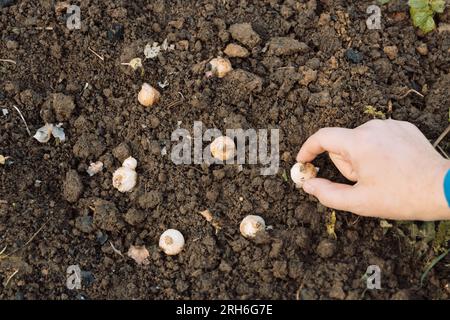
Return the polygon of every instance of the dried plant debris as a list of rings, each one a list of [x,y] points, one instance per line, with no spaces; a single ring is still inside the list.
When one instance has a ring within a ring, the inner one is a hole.
[[[99,161],[95,162],[91,162],[86,172],[90,175],[88,176],[93,176],[98,173],[102,171],[104,165],[103,162]]]
[[[327,234],[332,237],[332,238],[337,239],[337,236],[335,232],[336,218],[336,214],[334,210],[333,210],[330,215],[326,224]]]
[[[208,210],[200,211],[199,213],[201,216],[205,218],[207,222],[208,222],[215,228],[216,234],[220,231],[222,227],[221,227],[219,223],[210,211],[207,209]]]
[[[148,59],[155,59],[161,52],[162,51],[174,50],[175,48],[174,44],[170,45],[169,45],[167,40],[166,38],[160,46],[157,41],[152,43],[153,44],[148,43],[145,47],[144,50],[144,54],[147,60]]]
[[[65,133],[61,123],[57,125],[47,123],[42,127],[38,129],[36,133],[33,137],[41,143],[47,143],[50,139],[52,135],[55,139],[57,139],[63,143],[66,139]]]
[[[131,62],[121,63],[121,64],[126,66],[130,66],[134,71],[138,69],[139,68],[143,69],[142,60],[141,58],[135,58],[131,60],[129,61]]]
[[[0,165],[5,165],[7,161],[10,157],[6,156],[6,157],[2,155],[0,155]]]

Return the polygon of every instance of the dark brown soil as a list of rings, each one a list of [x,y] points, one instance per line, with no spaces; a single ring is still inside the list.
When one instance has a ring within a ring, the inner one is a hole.
[[[0,154],[11,157],[6,165],[0,167],[0,246],[9,256],[0,257],[0,299],[104,299],[208,299],[250,298],[273,299],[406,299],[410,298],[449,299],[449,258],[435,267],[420,288],[420,275],[434,254],[428,245],[421,251],[392,227],[386,233],[376,219],[360,218],[344,212],[337,212],[336,241],[327,235],[326,223],[331,211],[296,189],[282,177],[295,161],[296,152],[307,137],[323,126],[355,127],[372,118],[363,112],[368,104],[396,119],[414,122],[432,142],[448,126],[450,51],[450,33],[436,31],[424,37],[411,26],[405,1],[393,1],[383,8],[382,31],[366,30],[366,9],[373,1],[314,0],[218,1],[81,1],[82,30],[67,30],[63,13],[55,13],[53,0],[7,1],[15,4],[0,10],[0,59],[14,59],[18,65],[0,61],[0,106],[10,112],[5,116],[0,112]],[[191,131],[194,120],[222,130],[232,127],[281,129],[280,145],[281,169],[276,176],[261,176],[259,166],[245,164],[241,172],[236,166],[176,166],[160,152],[169,145],[171,134],[179,125]],[[230,59],[236,71],[222,79],[204,77],[205,62],[221,53],[229,42],[247,47],[250,56]],[[138,160],[139,183],[134,192],[124,195],[112,187],[112,173],[130,153]],[[62,122],[68,141],[42,144],[29,137],[14,105],[22,111],[32,134],[46,122]],[[267,238],[248,241],[239,234],[239,223],[246,214],[260,214],[272,228]],[[144,74],[119,64],[143,55],[144,45],[166,39],[176,50],[162,52],[157,60],[144,60]],[[181,255],[168,258],[157,246],[159,236],[166,228],[176,228],[184,234],[187,243]],[[156,107],[145,109],[137,101],[137,94],[144,81],[156,86],[167,79],[169,86],[161,90],[162,100]],[[66,268],[78,263],[87,279],[81,291],[66,289]],[[368,265],[378,264],[382,271],[382,290],[367,290],[363,277]],[[125,255],[131,245],[145,245],[150,253],[150,264],[141,266]],[[325,156],[317,160],[321,176],[339,180],[343,179]],[[91,178],[86,172],[90,161],[102,160],[106,169]],[[218,232],[197,212],[209,209],[223,228]],[[396,45],[399,53],[388,58],[383,48]],[[401,97],[410,87],[425,94],[425,99],[413,94]],[[439,18],[441,23],[450,23],[449,10]],[[237,23],[250,23],[254,33],[244,26],[229,27]],[[102,62],[89,48],[105,58]],[[448,149],[448,139],[440,145]],[[348,59],[362,59],[358,64]],[[115,252],[111,244],[125,256]]]

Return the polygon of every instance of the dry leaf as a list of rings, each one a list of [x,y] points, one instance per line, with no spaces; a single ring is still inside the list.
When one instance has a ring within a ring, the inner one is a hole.
[[[90,165],[87,170],[87,173],[90,175],[88,176],[93,176],[98,173],[102,171],[104,165],[103,162],[99,161],[98,161],[94,163],[90,163]]]
[[[212,213],[208,210],[203,210],[205,211],[201,211],[200,214],[209,222],[211,222],[213,218]]]
[[[214,218],[211,212],[208,209],[206,210],[198,212],[205,218],[207,222],[211,223],[211,225],[215,228],[216,232],[216,235],[221,229],[221,227],[219,223]]]
[[[336,216],[336,214],[334,210],[333,210],[326,225],[328,235],[332,236],[335,239],[337,239],[337,236],[335,232]]]

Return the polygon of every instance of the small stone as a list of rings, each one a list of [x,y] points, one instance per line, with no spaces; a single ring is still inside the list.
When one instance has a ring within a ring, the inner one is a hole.
[[[94,224],[99,228],[103,230],[110,231],[118,230],[123,227],[123,223],[119,219],[119,213],[117,208],[113,202],[108,201],[101,199],[96,199],[94,202]]]
[[[27,106],[32,106],[34,107],[40,105],[42,101],[42,97],[34,91],[30,89],[29,89],[22,91],[20,94],[20,100],[22,103],[23,104]]]
[[[93,231],[94,230],[93,221],[93,217],[91,216],[80,216],[82,217],[77,217],[75,221],[75,227],[79,230],[85,233],[89,233]]]
[[[245,48],[239,45],[231,43],[232,44],[228,44],[224,51],[225,54],[230,57],[238,57],[243,58],[249,56],[249,51]]]
[[[17,42],[12,40],[8,40],[7,42],[6,40],[6,46],[8,50],[16,50],[19,46]]]
[[[222,260],[219,266],[219,269],[221,272],[228,273],[232,271],[232,268],[228,263],[223,260]]]
[[[124,160],[131,156],[131,151],[127,143],[123,142],[118,145],[118,146],[114,148],[112,152],[115,158],[119,160],[121,164]]]
[[[178,42],[177,41],[176,48],[177,50],[186,51],[189,49],[189,41],[187,40],[182,40]]]
[[[403,289],[398,291],[391,296],[390,300],[409,300],[411,299],[411,295],[409,291],[407,289]]]
[[[300,67],[299,70],[300,74],[301,72],[302,78],[299,82],[300,84],[304,86],[308,86],[311,82],[315,82],[317,79],[317,71],[304,66]]]
[[[146,216],[145,215],[142,211],[133,208],[128,210],[124,217],[125,221],[129,224],[135,226],[140,224],[144,221]]]
[[[311,95],[308,101],[308,104],[315,107],[326,107],[331,105],[332,103],[332,99],[330,95],[329,91],[326,90],[321,92],[311,94]]]
[[[258,44],[261,40],[259,36],[253,29],[250,23],[240,23],[238,24],[234,24],[230,26],[229,30],[233,39],[234,39],[251,48],[252,48]]]
[[[330,298],[340,300],[344,300],[346,296],[341,284],[337,283],[331,289],[329,294]]]
[[[317,247],[316,252],[320,257],[325,259],[329,258],[333,256],[336,249],[336,244],[333,242],[327,239],[325,239],[321,241]]]
[[[330,23],[331,19],[331,15],[328,13],[321,13],[319,18],[318,25],[321,26],[328,25]]]
[[[348,61],[349,60],[351,62],[356,64],[359,63],[363,60],[363,54],[358,51],[354,49],[351,48],[346,50],[345,55]]]
[[[108,235],[107,234],[102,232],[99,229],[96,234],[96,241],[101,245],[105,244],[108,239]]]
[[[416,49],[419,54],[423,56],[427,55],[428,53],[428,48],[426,44],[423,43],[419,45]]]
[[[397,58],[398,54],[398,50],[397,46],[385,46],[383,50],[386,55],[387,55],[390,60],[393,60]]]
[[[88,271],[81,271],[81,275],[82,283],[83,287],[88,287],[92,285],[95,280],[95,278],[92,272]]]
[[[124,39],[124,26],[121,24],[114,23],[112,26],[107,32],[107,37],[109,41],[113,42],[117,42]]]
[[[98,135],[90,134],[82,134],[77,140],[73,148],[73,153],[76,157],[81,158],[87,158],[91,156],[95,158],[99,157],[103,152],[105,148],[101,141],[99,139]]]
[[[154,190],[147,193],[142,194],[138,199],[139,206],[143,209],[152,209],[159,205],[162,202],[163,198],[162,193]]]
[[[5,8],[14,4],[15,4],[16,0],[0,0],[0,9],[3,8]]]
[[[271,38],[268,44],[268,54],[278,56],[287,55],[291,55],[297,53],[306,53],[309,49],[308,45],[293,38],[287,37],[275,37]]]
[[[170,26],[172,26],[179,30],[181,30],[183,27],[185,20],[184,18],[179,18],[179,19],[171,21],[167,24]]]
[[[65,199],[69,202],[74,203],[78,200],[82,193],[83,189],[83,185],[80,177],[77,172],[78,171],[73,170],[69,170],[66,175],[63,185],[63,194]]]
[[[55,113],[57,121],[62,122],[69,120],[75,108],[75,104],[73,99],[71,96],[67,96],[61,93],[57,93],[53,95],[53,109]]]

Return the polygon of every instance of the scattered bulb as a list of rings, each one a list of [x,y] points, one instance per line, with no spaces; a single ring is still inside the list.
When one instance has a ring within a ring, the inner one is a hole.
[[[132,157],[127,157],[129,158],[125,159],[122,165],[124,167],[128,168],[132,170],[135,170],[137,166],[137,161],[136,159]]]
[[[211,143],[210,148],[211,153],[213,157],[219,160],[224,161],[232,158],[235,156],[236,148],[234,141],[230,137],[224,136],[222,136],[217,138]]]
[[[90,175],[88,176],[93,176],[98,173],[102,171],[104,164],[100,161],[96,161],[98,162],[93,163],[95,162],[90,163],[89,168],[88,166],[87,173]]]
[[[157,90],[148,84],[144,83],[138,95],[138,100],[140,104],[146,107],[152,106],[152,105],[157,103],[159,100],[161,95],[160,94]]]
[[[290,174],[291,174],[291,178],[294,182],[296,184],[297,188],[302,188],[303,185],[305,181],[316,177],[318,172],[318,168],[316,168],[313,164],[309,163],[304,164],[300,163],[296,163],[291,169]]]
[[[247,215],[242,221],[240,225],[240,231],[242,235],[246,238],[254,238],[257,234],[259,232],[264,232],[265,230],[265,222],[263,218],[259,216],[255,215]]]
[[[135,260],[137,264],[142,265],[140,264],[147,265],[150,263],[149,258],[149,253],[145,246],[135,246],[131,245],[127,253],[128,256]]]
[[[160,236],[159,243],[159,247],[168,255],[175,255],[179,254],[182,250],[184,246],[185,242],[183,235],[177,230],[173,229],[168,229]]]
[[[113,186],[121,192],[129,192],[133,189],[136,184],[137,180],[137,174],[135,170],[137,162],[134,158],[130,157],[124,161],[122,166],[115,171],[113,175]]]
[[[219,78],[223,78],[226,74],[232,70],[232,67],[230,61],[225,58],[220,57],[212,59],[209,63],[211,69],[208,73],[207,71],[207,76],[209,76],[213,75],[218,77]]]

